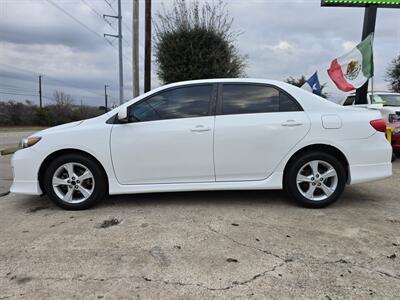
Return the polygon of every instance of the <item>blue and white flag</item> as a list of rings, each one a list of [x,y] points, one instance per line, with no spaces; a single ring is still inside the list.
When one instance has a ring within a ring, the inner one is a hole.
[[[321,86],[318,77],[317,72],[315,72],[304,84],[301,88],[305,89],[317,95],[321,96]]]

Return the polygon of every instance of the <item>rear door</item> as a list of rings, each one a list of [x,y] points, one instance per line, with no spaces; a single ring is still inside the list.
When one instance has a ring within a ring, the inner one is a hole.
[[[269,176],[284,157],[308,132],[310,125],[310,121],[298,103],[290,95],[274,86],[259,84],[251,84],[225,83],[220,85],[215,126],[214,153],[216,181],[229,181],[262,180]]]

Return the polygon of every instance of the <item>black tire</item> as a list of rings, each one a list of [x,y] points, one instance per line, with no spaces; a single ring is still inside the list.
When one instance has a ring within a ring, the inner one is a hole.
[[[284,179],[284,189],[289,195],[293,199],[299,204],[305,207],[312,208],[320,208],[325,207],[335,202],[342,194],[346,184],[346,173],[345,166],[336,158],[332,155],[324,152],[314,151],[299,155],[293,159],[285,170]],[[308,163],[315,160],[318,160],[330,164],[335,169],[337,176],[337,183],[333,193],[325,199],[321,200],[311,200],[305,197],[300,191],[297,185],[297,175],[302,167]]]
[[[98,163],[88,156],[72,153],[70,154],[66,154],[56,158],[51,162],[45,171],[43,178],[43,184],[44,192],[55,204],[64,209],[69,210],[83,210],[91,207],[101,200],[106,196],[108,188],[106,175],[105,175],[103,170],[98,164]],[[67,163],[77,163],[84,166],[93,174],[94,180],[94,185],[92,193],[87,199],[79,203],[72,203],[64,201],[57,195],[53,188],[52,180],[57,169]]]

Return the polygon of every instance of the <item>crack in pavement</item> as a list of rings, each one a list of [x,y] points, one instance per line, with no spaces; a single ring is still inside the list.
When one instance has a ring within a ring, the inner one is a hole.
[[[393,275],[384,271],[382,271],[376,270],[378,271],[374,271],[385,276],[395,279],[400,280],[400,276]]]
[[[317,265],[326,264],[336,264],[340,263],[343,264],[347,264],[353,267],[362,269],[372,273],[377,273],[384,276],[392,278],[398,280],[400,280],[400,276],[391,274],[385,271],[378,270],[374,269],[371,269],[367,267],[350,261],[343,259],[337,259],[339,260],[331,261],[325,261],[323,262],[316,260],[314,262],[310,262],[308,263]],[[301,261],[298,262],[303,263],[307,265],[305,262]]]
[[[222,291],[229,290],[233,288],[241,286],[246,285],[258,279],[267,275],[268,273],[273,272],[279,267],[285,264],[285,262],[283,262],[277,265],[276,265],[271,269],[265,271],[261,273],[256,274],[250,278],[242,281],[232,281],[232,284],[230,285],[219,288],[216,288],[210,287],[200,283],[186,283],[178,281],[158,280],[154,280],[148,277],[142,277],[145,281],[162,283],[168,285],[189,286],[193,286],[203,288],[209,291]]]
[[[320,265],[327,264],[337,264],[339,263],[344,264],[348,264],[353,267],[357,267],[363,269],[372,273],[377,273],[381,275],[395,279],[400,281],[400,276],[394,275],[384,271],[376,270],[363,266],[341,258],[333,261],[320,261],[314,258],[315,262],[307,262],[300,259],[296,259],[296,262],[301,263],[305,265],[312,264]],[[263,249],[245,244],[234,239],[227,235],[220,232],[213,228],[209,225],[207,225],[210,230],[215,233],[223,236],[233,242],[239,245],[262,252],[266,254],[271,255],[285,262],[285,263],[294,261],[290,258],[284,258],[268,250]],[[280,267],[279,265],[275,267]]]
[[[294,260],[291,258],[284,258],[279,255],[272,252],[268,250],[263,249],[240,242],[234,239],[226,234],[220,232],[213,228],[209,225],[207,225],[209,229],[210,230],[215,233],[221,235],[231,241],[239,245],[261,252],[265,254],[270,255],[281,260],[285,262],[290,262]]]

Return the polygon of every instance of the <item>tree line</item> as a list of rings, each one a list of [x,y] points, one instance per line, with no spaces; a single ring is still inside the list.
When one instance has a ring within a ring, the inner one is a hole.
[[[76,105],[74,99],[69,95],[61,91],[55,91],[53,95],[53,103],[42,108],[28,100],[22,102],[18,102],[11,100],[4,102],[0,102],[0,126],[53,126],[80,120],[94,117],[104,113],[105,112],[104,108],[101,108],[84,105]]]

